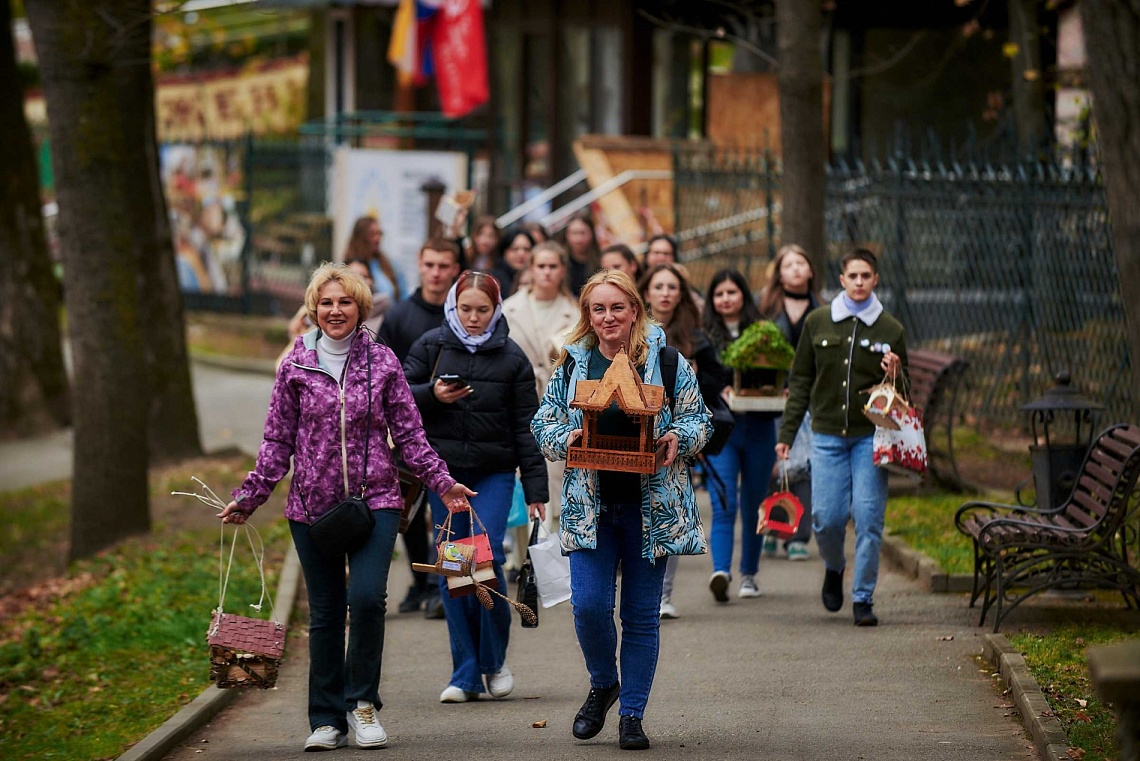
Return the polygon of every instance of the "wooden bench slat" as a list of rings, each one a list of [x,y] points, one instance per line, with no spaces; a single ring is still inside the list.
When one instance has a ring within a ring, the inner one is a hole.
[[[1112,437],[1104,437],[1099,441],[1097,446],[1105,449],[1117,455],[1122,459],[1127,459],[1131,454],[1134,447],[1130,447],[1126,442],[1119,441]]]
[[[1111,501],[1113,494],[1113,490],[1111,486],[1104,483],[1099,478],[1095,478],[1089,475],[1082,475],[1078,480],[1079,486],[1085,489],[1102,503],[1107,505]]]
[[[1068,508],[1064,514],[1087,528],[1096,524],[1104,515],[1106,506],[1081,490],[1075,490]]]
[[[1119,477],[1125,462],[1102,449],[1095,447],[1091,450],[1089,457],[1093,460],[1101,464],[1112,473],[1113,480]]]

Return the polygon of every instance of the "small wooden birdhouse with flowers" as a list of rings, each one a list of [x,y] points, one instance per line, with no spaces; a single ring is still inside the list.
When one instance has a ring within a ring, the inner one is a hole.
[[[570,407],[583,411],[582,437],[568,450],[567,467],[651,474],[659,468],[665,452],[655,449],[653,432],[656,417],[665,403],[665,387],[644,383],[623,346],[600,380],[578,380]],[[608,435],[598,432],[599,418],[614,404],[635,424],[638,432],[637,436]]]

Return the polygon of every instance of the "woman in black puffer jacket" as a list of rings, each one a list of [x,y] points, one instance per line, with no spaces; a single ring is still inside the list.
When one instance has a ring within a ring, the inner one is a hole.
[[[508,325],[501,317],[501,295],[498,280],[484,272],[465,271],[449,292],[444,307],[444,324],[420,337],[404,361],[404,370],[420,411],[429,442],[447,464],[452,475],[478,493],[469,501],[487,531],[499,590],[505,590],[503,542],[512,499],[516,469],[520,469],[524,495],[532,515],[544,516],[548,494],[546,466],[529,427],[537,407],[534,372],[523,350],[508,337]],[[486,690],[494,697],[505,697],[513,688],[513,677],[505,662],[511,616],[509,606],[499,604],[486,611],[474,595],[453,599],[446,593],[446,577],[439,578],[451,643],[453,672],[439,699],[445,703],[460,703],[473,699]],[[456,539],[470,535],[470,520],[467,512],[453,514],[451,526]],[[449,509],[435,496],[430,498],[434,524],[442,525]]]

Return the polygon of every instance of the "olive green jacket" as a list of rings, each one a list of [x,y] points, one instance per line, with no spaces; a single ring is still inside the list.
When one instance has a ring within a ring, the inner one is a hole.
[[[907,371],[906,333],[900,322],[879,307],[871,325],[864,324],[864,316],[851,316],[843,305],[839,294],[840,305],[829,304],[812,311],[806,319],[790,374],[788,400],[778,438],[779,442],[791,445],[806,411],[811,410],[813,432],[829,435],[855,438],[874,434],[874,425],[861,411],[868,398],[863,392],[884,379],[881,363],[884,343],[900,357],[904,379]]]

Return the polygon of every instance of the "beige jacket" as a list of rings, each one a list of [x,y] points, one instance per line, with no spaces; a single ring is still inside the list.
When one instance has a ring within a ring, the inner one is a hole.
[[[557,296],[552,310],[546,313],[541,321],[533,308],[529,288],[524,288],[503,302],[503,315],[507,318],[511,338],[518,344],[529,359],[534,371],[538,398],[542,398],[553,371],[553,364],[563,346],[565,337],[578,321],[579,310],[576,302],[564,294]]]

